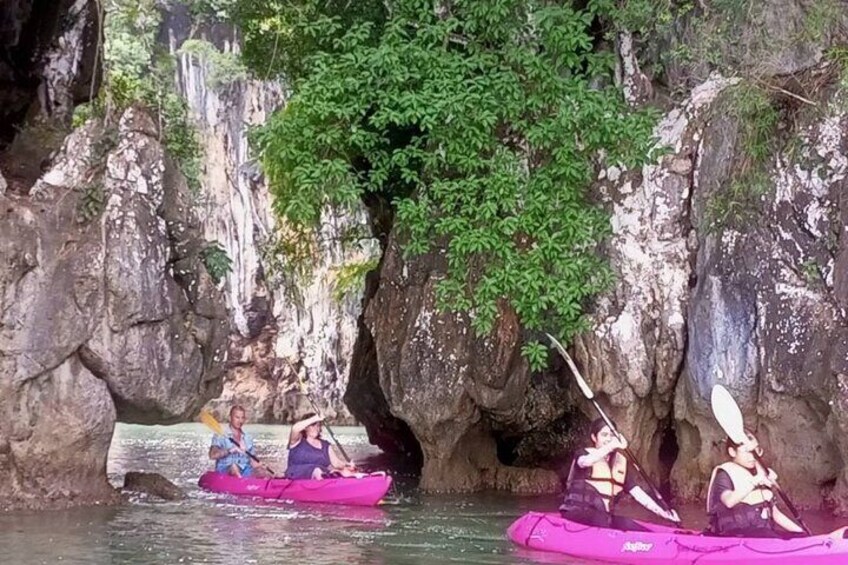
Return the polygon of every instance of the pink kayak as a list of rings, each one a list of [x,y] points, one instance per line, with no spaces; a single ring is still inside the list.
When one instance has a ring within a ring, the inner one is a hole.
[[[683,530],[642,522],[644,526],[652,529],[648,532],[630,532],[587,526],[566,520],[558,514],[529,512],[514,522],[507,531],[508,537],[514,542],[529,549],[556,552],[579,558],[624,564],[704,564],[711,563],[734,564],[766,564],[793,565],[822,564],[832,565],[848,563],[848,539],[842,539],[843,529],[828,535],[821,535],[790,540],[754,538],[726,538],[702,535],[697,532]]]
[[[207,472],[201,476],[198,483],[201,488],[212,492],[279,500],[369,506],[376,505],[388,491],[392,482],[391,477],[381,474],[370,475],[359,478],[331,478],[320,480],[293,480],[281,478],[262,479],[256,478],[239,478],[215,472]]]

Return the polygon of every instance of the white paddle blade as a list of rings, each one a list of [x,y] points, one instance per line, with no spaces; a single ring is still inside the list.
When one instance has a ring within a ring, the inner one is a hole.
[[[713,387],[711,394],[711,405],[714,416],[721,427],[732,441],[738,444],[746,443],[747,439],[744,429],[744,423],[742,414],[737,404],[730,393],[724,386],[718,384]]]
[[[566,361],[575,377],[578,385],[585,397],[591,400],[594,398],[594,394],[581,375],[575,364],[570,356],[561,344],[550,334],[546,334],[552,343]]]

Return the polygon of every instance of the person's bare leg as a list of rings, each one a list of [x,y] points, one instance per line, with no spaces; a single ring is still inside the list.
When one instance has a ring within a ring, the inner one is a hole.
[[[232,476],[234,476],[240,478],[242,477],[241,471],[238,466],[239,465],[233,464],[228,468],[228,474]]]
[[[321,480],[324,478],[321,469],[317,467],[313,469],[312,475],[312,479],[317,480]]]

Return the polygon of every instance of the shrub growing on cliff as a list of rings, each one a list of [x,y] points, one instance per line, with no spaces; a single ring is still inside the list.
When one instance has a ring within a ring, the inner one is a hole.
[[[768,161],[776,148],[776,130],[781,117],[764,88],[750,81],[743,81],[727,90],[726,102],[722,110],[732,116],[739,128],[738,151],[734,157],[732,171],[727,183],[708,201],[705,213],[706,229],[715,232],[728,227],[744,229],[751,224],[761,198],[771,187],[768,171]]]
[[[355,261],[341,266],[336,272],[333,284],[333,296],[335,300],[341,303],[346,297],[362,291],[365,285],[365,278],[368,272],[373,271],[377,266],[379,261],[374,258],[362,261]]]
[[[232,261],[226,251],[218,241],[208,242],[201,252],[201,258],[208,273],[215,284],[219,284],[232,269]]]
[[[608,218],[587,194],[600,156],[633,168],[649,154],[653,115],[629,110],[612,84],[613,55],[596,49],[592,29],[612,3],[590,0],[585,7],[511,0],[472,0],[452,3],[399,0],[387,2],[385,14],[378,9],[327,14],[324,2],[307,1],[263,4],[260,22],[247,8],[254,2],[241,2],[241,26],[248,30],[246,52],[263,48],[265,65],[273,57],[286,61],[292,38],[305,38],[291,46],[296,71],[292,99],[255,136],[279,215],[296,225],[315,226],[326,206],[345,208],[376,200],[391,201],[407,257],[443,250],[448,266],[436,293],[441,306],[467,314],[479,336],[490,332],[502,308],[515,309],[525,329],[554,331],[567,339],[584,327],[582,312],[588,298],[609,285],[610,271],[596,249],[609,228]],[[534,369],[545,365],[546,351],[534,341],[523,348]],[[271,33],[257,37],[258,29],[276,29],[280,42]]]

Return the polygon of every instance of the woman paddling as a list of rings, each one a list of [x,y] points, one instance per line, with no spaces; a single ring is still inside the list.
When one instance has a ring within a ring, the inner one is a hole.
[[[622,492],[626,491],[645,508],[662,518],[679,523],[679,518],[674,510],[669,512],[661,508],[659,504],[638,485],[628,473],[627,461],[623,454],[617,451],[627,449],[626,440],[615,437],[603,418],[598,418],[591,423],[590,429],[592,446],[579,451],[573,460],[566,484],[566,493],[560,509],[562,516],[569,520],[592,526],[609,527],[623,530],[642,531],[647,530],[635,521],[612,513],[615,498]]]
[[[747,442],[739,446],[728,438],[726,442],[726,449],[731,460],[714,468],[710,481],[707,496],[707,507],[712,533],[719,536],[781,538],[804,536],[804,529],[775,506],[775,497],[772,489],[777,477],[773,470],[763,468],[757,461],[754,454],[761,455],[762,450],[753,434],[746,430]]]
[[[285,476],[290,479],[313,479],[320,480],[333,473],[337,473],[345,477],[355,476],[355,467],[352,461],[347,463],[337,455],[329,442],[321,438],[321,433],[323,416],[310,413],[306,418],[293,424],[290,435],[288,450],[288,465]]]

